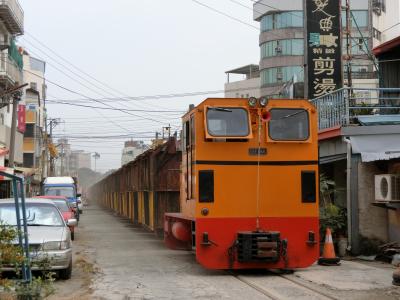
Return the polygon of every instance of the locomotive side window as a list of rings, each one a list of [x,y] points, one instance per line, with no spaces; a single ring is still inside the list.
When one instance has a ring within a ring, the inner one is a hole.
[[[279,141],[304,141],[308,139],[310,134],[309,125],[309,116],[307,111],[303,109],[293,109],[285,108],[279,109],[275,108],[270,110],[271,118],[269,125],[269,136],[272,140]]]
[[[221,107],[209,107],[207,110],[207,124],[208,134],[214,137],[246,137],[250,134],[249,121],[248,111],[243,108],[235,108],[229,107],[225,108]]]
[[[212,170],[200,170],[199,173],[199,202],[214,202],[214,171]]]
[[[302,202],[305,203],[315,203],[316,201],[316,175],[315,171],[302,171],[301,174],[301,186]]]

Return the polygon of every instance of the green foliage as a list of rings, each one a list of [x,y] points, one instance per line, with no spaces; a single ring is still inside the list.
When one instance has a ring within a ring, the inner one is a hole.
[[[356,109],[355,112],[356,115],[372,115],[373,111],[373,109],[371,108],[358,108],[360,109]],[[370,106],[365,103],[366,102],[361,102],[361,104],[357,106],[360,107],[365,107]]]
[[[2,277],[3,274],[0,271],[0,296],[1,298],[6,291],[8,294],[10,299],[16,298],[21,300],[26,299],[42,299],[53,293],[54,293],[53,280],[54,282],[54,273],[49,271],[42,271],[42,276],[34,278],[31,283],[26,283]],[[13,226],[9,226],[0,221],[0,269],[7,266],[13,266],[16,274],[19,278],[20,276],[21,267],[24,262],[28,263],[25,259],[23,252],[20,246],[14,244],[17,239],[18,241],[18,230]],[[51,261],[46,257],[34,264],[42,270],[49,270]]]
[[[347,218],[346,209],[337,206],[329,202],[325,207],[320,207],[320,227],[321,237],[325,236],[326,228],[330,228],[332,230],[332,234],[336,236],[339,235],[344,235],[346,231],[347,225]]]
[[[335,191],[335,182],[329,179],[326,175],[321,173],[320,176],[320,235],[322,239],[326,233],[326,228],[330,228],[334,236],[345,235],[347,227],[347,212],[345,208],[342,208],[334,204],[332,198]]]

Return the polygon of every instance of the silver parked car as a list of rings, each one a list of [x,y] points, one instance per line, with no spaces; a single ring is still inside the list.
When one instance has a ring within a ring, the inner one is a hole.
[[[26,200],[26,211],[28,230],[28,235],[30,250],[30,255],[32,263],[32,270],[40,270],[43,266],[43,261],[47,261],[46,268],[58,271],[60,279],[68,279],[71,277],[72,265],[71,233],[67,225],[71,226],[75,226],[77,222],[76,219],[71,219],[65,222],[60,212],[51,200],[30,198]],[[0,202],[0,218],[6,225],[17,226],[14,199],[2,199]],[[13,271],[13,266],[8,268],[3,268],[2,271]]]

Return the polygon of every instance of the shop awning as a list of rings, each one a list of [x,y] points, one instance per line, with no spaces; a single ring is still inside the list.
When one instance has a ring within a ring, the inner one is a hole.
[[[368,162],[380,160],[387,160],[400,158],[400,125],[373,125],[369,126],[348,126],[342,128],[342,136],[350,138],[353,154],[361,154],[361,160],[364,162]]]
[[[368,162],[380,160],[388,160],[396,158],[400,158],[400,134],[396,135],[396,134],[392,135],[370,135],[352,136],[350,137],[352,148],[352,154],[361,154],[361,158],[363,162]]]
[[[35,174],[37,170],[38,169],[32,168],[16,167],[15,166],[15,171],[19,173],[21,173],[25,176],[30,176]]]

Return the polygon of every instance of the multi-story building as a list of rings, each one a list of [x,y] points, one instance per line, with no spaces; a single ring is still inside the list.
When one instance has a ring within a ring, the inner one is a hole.
[[[146,149],[146,147],[143,141],[135,141],[131,140],[125,142],[124,147],[122,151],[121,161],[121,165],[124,165],[129,162],[134,160],[137,156],[143,153]]]
[[[225,72],[227,75],[227,81],[224,88],[226,98],[239,98],[260,97],[260,74],[258,65],[251,64]],[[234,76],[236,76],[241,76],[238,78]]]
[[[69,163],[69,171],[71,176],[78,176],[78,170],[84,168],[91,169],[91,153],[86,152],[82,150],[72,150],[70,154]]]
[[[307,82],[307,75],[304,71],[306,62],[305,55],[305,40],[303,0],[284,1],[278,0],[261,0],[254,4],[253,11],[254,20],[259,21],[261,30],[259,39],[260,51],[261,96],[271,95],[279,96],[283,85],[287,82],[292,80],[299,83],[298,87],[303,88],[301,82]],[[378,86],[377,73],[371,55],[371,50],[376,42],[374,37],[378,37],[380,30],[384,26],[382,22],[384,11],[378,17],[376,6],[380,3],[385,3],[385,0],[376,0],[372,1],[362,0],[351,0],[352,19],[351,24],[351,66],[353,86],[365,88]],[[343,65],[345,85],[347,81],[347,64],[344,60]],[[342,26],[346,27],[346,19],[344,11],[342,17]],[[342,44],[343,54],[347,53],[345,39]],[[298,89],[298,97],[304,97],[303,93]],[[387,12],[389,7],[384,6]],[[400,12],[397,8],[397,17]]]
[[[0,89],[0,93],[3,93],[16,85],[21,85],[23,81],[22,69],[23,65],[22,57],[16,45],[15,40],[16,36],[24,34],[24,13],[17,0],[5,0],[0,2]],[[9,149],[10,143],[13,105],[11,93],[1,98],[0,107],[0,147]],[[21,165],[23,161],[22,150],[23,140],[24,118],[18,118],[20,121],[15,137],[14,158],[15,165]],[[14,105],[18,105],[18,109],[21,115],[24,112],[23,101],[20,101]],[[9,153],[5,158],[5,164],[8,165]]]
[[[63,138],[58,140],[56,144],[58,155],[55,165],[55,176],[78,176],[78,170],[84,168],[91,169],[91,153],[80,150],[72,150],[70,145],[67,139]]]
[[[46,148],[47,135],[45,127],[46,121],[46,110],[45,106],[46,90],[46,86],[44,78],[46,65],[45,62],[30,56],[28,52],[24,49],[23,53],[24,69],[24,81],[29,85],[24,89],[24,94],[26,106],[25,118],[26,126],[24,134],[23,155],[23,167],[32,169],[30,178],[32,193],[39,189],[40,183],[43,178],[47,177],[48,169],[48,160]]]

